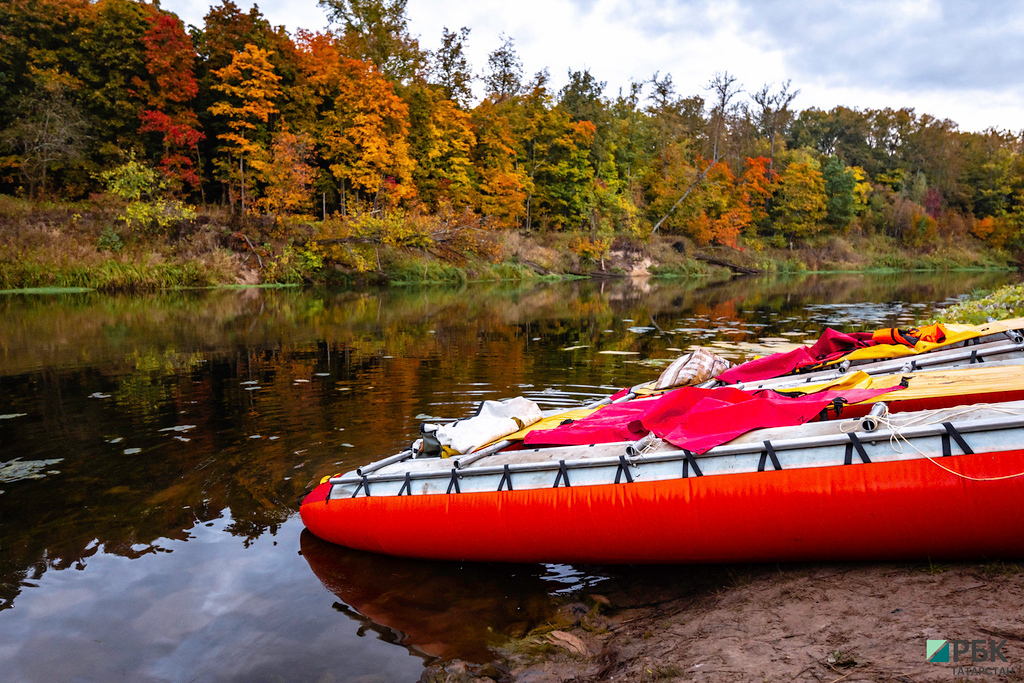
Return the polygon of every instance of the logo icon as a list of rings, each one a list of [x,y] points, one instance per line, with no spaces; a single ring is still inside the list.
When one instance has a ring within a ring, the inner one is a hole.
[[[926,660],[930,663],[952,663],[959,664],[964,662],[974,665],[987,661],[993,663],[998,661],[1008,662],[1002,650],[1006,646],[1007,640],[996,641],[992,639],[986,640],[964,640],[956,639],[952,640],[928,639],[926,643]]]
[[[929,639],[926,643],[926,651],[927,661],[933,663],[950,663],[949,646],[949,640],[933,640]]]

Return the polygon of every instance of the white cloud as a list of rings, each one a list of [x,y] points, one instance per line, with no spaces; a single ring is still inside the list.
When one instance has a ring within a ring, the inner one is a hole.
[[[794,104],[801,109],[813,106],[826,109],[839,105],[862,108],[905,107],[955,121],[965,130],[980,130],[990,126],[1020,130],[1024,125],[1024,7],[1012,0],[964,3],[959,0],[836,0],[814,3],[789,0],[566,0],[409,0],[407,8],[411,31],[428,50],[438,47],[443,27],[472,29],[466,53],[477,75],[484,71],[488,53],[500,45],[502,33],[514,38],[528,78],[539,69],[549,68],[555,89],[565,84],[567,70],[589,68],[594,77],[607,83],[610,96],[633,81],[649,80],[654,72],[671,73],[679,95],[707,95],[704,89],[715,72],[730,71],[749,90],[790,79],[802,92]],[[262,0],[259,7],[272,24],[319,30],[327,25],[325,15],[314,0]],[[208,6],[204,0],[163,0],[162,7],[178,13],[188,23],[201,25]],[[252,2],[238,0],[238,5],[247,12]]]

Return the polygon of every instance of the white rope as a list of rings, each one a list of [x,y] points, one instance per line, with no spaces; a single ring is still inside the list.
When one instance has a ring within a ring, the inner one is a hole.
[[[939,462],[932,456],[925,453],[901,432],[904,428],[921,424],[926,425],[947,422],[959,417],[983,410],[1018,416],[1024,415],[1024,410],[1010,409],[993,404],[982,403],[964,407],[951,413],[946,410],[938,410],[922,411],[919,417],[897,424],[890,412],[875,418],[878,424],[890,430],[889,444],[895,452],[902,455],[904,443],[930,462],[949,473],[966,480],[982,482],[1000,481],[1024,476],[1024,472],[996,477],[975,477],[954,471]],[[861,424],[861,417],[840,422],[840,431],[847,434],[856,431]]]

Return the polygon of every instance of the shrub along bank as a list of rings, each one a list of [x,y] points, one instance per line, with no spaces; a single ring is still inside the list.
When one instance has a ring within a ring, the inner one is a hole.
[[[113,291],[137,291],[184,287],[274,284],[320,284],[350,286],[599,276],[709,277],[749,271],[784,272],[817,271],[927,270],[1011,267],[1011,256],[972,238],[909,248],[884,235],[850,232],[780,247],[751,240],[734,247],[699,245],[684,237],[659,235],[644,239],[621,236],[605,243],[554,231],[519,232],[490,229],[473,213],[449,211],[429,215],[397,211],[354,217],[329,216],[327,220],[251,218],[241,221],[216,208],[160,221],[148,215],[142,224],[119,202],[103,196],[88,202],[40,203],[0,195],[0,289],[74,287]]]

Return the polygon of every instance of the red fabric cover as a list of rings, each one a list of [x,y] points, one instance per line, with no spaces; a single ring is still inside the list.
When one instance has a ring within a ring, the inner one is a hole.
[[[613,402],[619,399],[623,398],[629,394],[632,389],[628,387],[620,390],[611,396],[610,399]]]
[[[588,416],[567,424],[546,430],[535,430],[527,433],[523,443],[528,446],[540,444],[547,445],[583,445],[636,440],[645,435],[647,430],[636,432],[631,431],[631,426],[638,422],[647,411],[671,393],[660,397],[647,399],[637,399],[622,403],[605,406]]]
[[[588,417],[550,430],[535,430],[526,435],[524,443],[528,445],[581,445],[635,440],[651,432],[677,446],[701,453],[754,429],[802,424],[815,416],[834,399],[842,398],[851,403],[856,403],[902,387],[867,390],[825,391],[794,398],[768,391],[751,393],[730,387],[707,389],[683,387],[654,399],[639,400],[607,406]]]
[[[715,379],[727,383],[756,381],[785,375],[803,367],[835,359],[853,350],[878,344],[872,338],[872,333],[842,333],[828,327],[816,343],[808,347],[802,347],[786,353],[778,353],[740,364],[718,375]]]
[[[731,401],[720,396],[703,398],[682,415],[667,415],[662,422],[645,421],[644,426],[661,438],[678,447],[701,453],[754,429],[788,426],[802,424],[815,417],[836,398],[842,398],[851,403],[857,403],[902,387],[897,386],[881,389],[825,391],[799,397],[788,397],[769,391],[760,392],[746,400]]]

